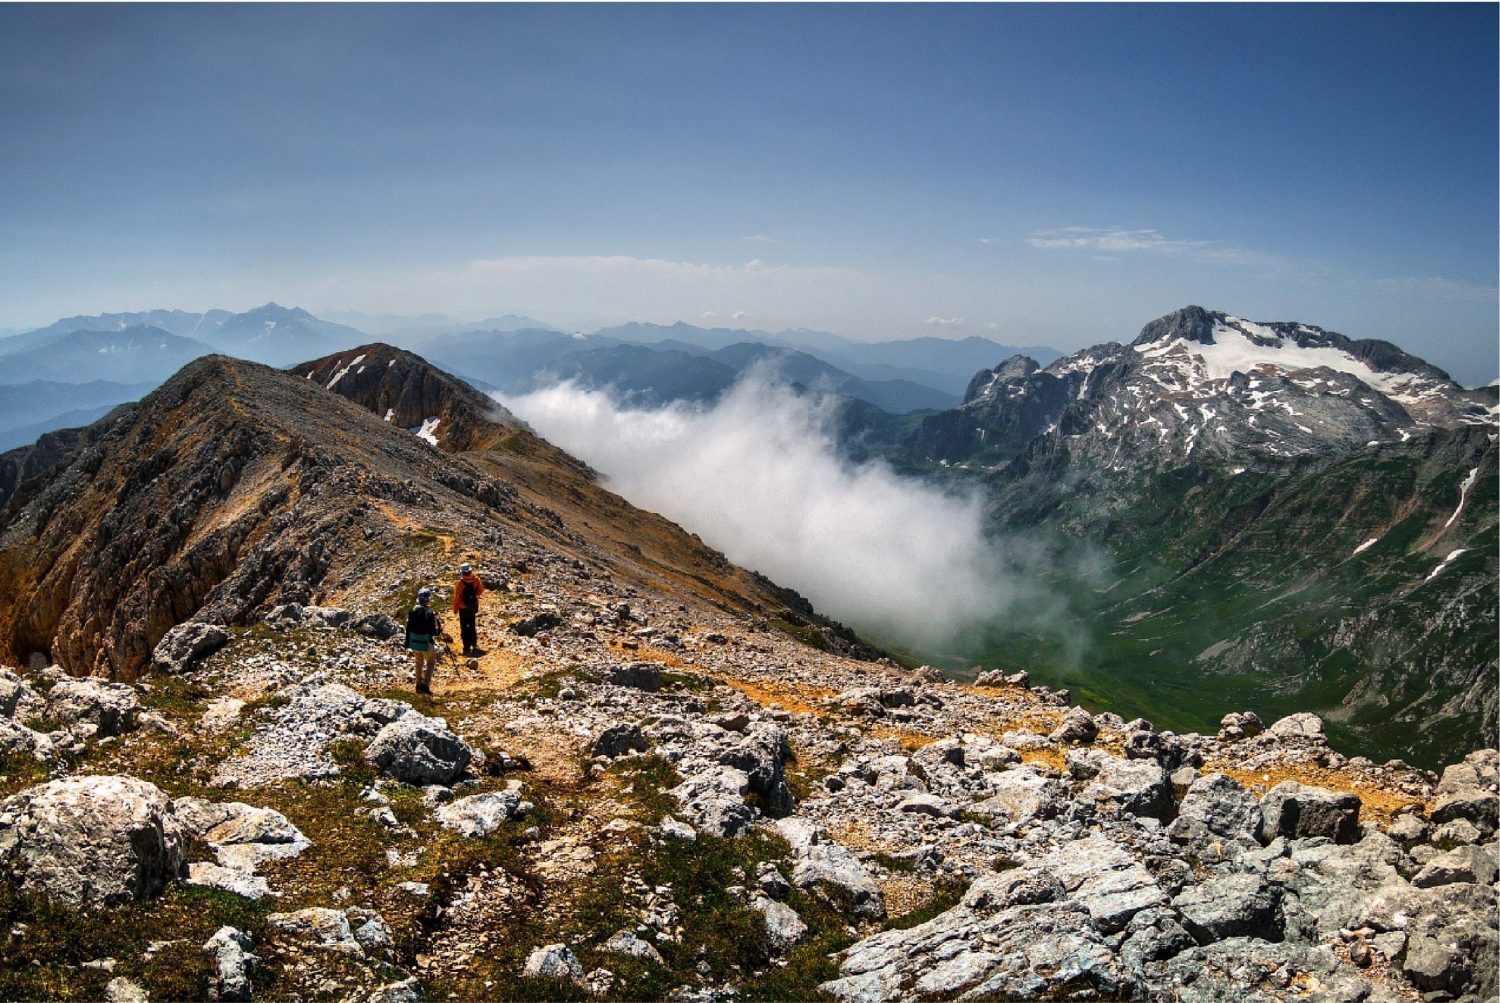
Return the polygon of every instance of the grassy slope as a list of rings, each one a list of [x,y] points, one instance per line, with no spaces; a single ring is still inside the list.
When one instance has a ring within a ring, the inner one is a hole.
[[[1310,709],[1326,716],[1343,747],[1379,758],[1399,756],[1428,765],[1495,738],[1496,587],[1495,452],[1491,447],[1460,519],[1445,533],[1441,527],[1456,508],[1463,471],[1402,456],[1365,456],[1280,478],[1249,474],[1225,478],[1162,477],[1103,527],[1117,578],[1105,592],[1096,582],[1060,575],[1054,585],[1065,594],[1077,618],[1050,632],[997,630],[989,641],[987,661],[1026,667],[1043,679],[1072,686],[1085,702],[1151,718],[1170,728],[1212,729],[1229,709],[1253,708],[1266,717]],[[1430,583],[1424,580],[1444,556],[1460,547],[1468,549]],[[1358,545],[1377,536],[1380,541],[1355,555]]]

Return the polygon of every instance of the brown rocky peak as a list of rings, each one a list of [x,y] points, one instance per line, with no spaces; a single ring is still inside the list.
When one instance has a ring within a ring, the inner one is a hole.
[[[65,443],[45,471],[26,473],[0,520],[0,663],[53,662],[72,674],[131,680],[149,669],[157,646],[172,627],[191,621],[231,628],[251,626],[277,604],[363,603],[367,613],[401,606],[400,583],[450,565],[457,550],[494,555],[524,539],[559,560],[606,569],[610,578],[724,608],[787,611],[813,625],[835,648],[865,651],[845,630],[817,616],[799,597],[733,565],[670,522],[632,506],[594,481],[591,470],[510,420],[481,393],[408,353],[385,346],[370,346],[288,371],[215,355],[196,360],[128,411]],[[371,588],[383,596],[371,606]]]
[[[291,373],[219,355],[198,359],[52,468],[26,482],[0,518],[0,576],[9,586],[0,595],[0,648],[22,665],[38,653],[73,673],[131,679],[148,665],[154,646],[170,627],[192,618],[227,624],[243,623],[265,601],[312,601],[323,592],[328,575],[349,572],[372,555],[368,542],[390,532],[391,523],[442,507],[497,513],[510,507],[515,492],[491,476]]]
[[[501,428],[517,428],[522,424],[488,396],[458,378],[435,367],[416,354],[382,343],[373,343],[295,366],[291,372],[350,400],[397,427],[422,434],[447,452],[461,452],[482,446]]]

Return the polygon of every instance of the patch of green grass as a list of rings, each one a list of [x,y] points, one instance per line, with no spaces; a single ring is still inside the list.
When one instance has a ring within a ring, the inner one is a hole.
[[[881,866],[891,871],[906,873],[915,872],[917,864],[916,858],[904,857],[898,857],[878,851],[872,855],[872,859]]]
[[[283,693],[276,693],[248,701],[243,711],[246,716],[257,711],[278,709],[291,704],[291,697]]]
[[[327,750],[330,757],[340,768],[338,783],[345,788],[354,788],[357,793],[374,783],[377,778],[375,769],[364,757],[365,742],[351,737],[331,742]]]
[[[226,924],[253,933],[260,930],[271,907],[268,902],[256,903],[229,893],[174,884],[156,899],[105,909],[70,910],[7,886],[0,889],[0,927],[9,932],[24,926],[24,934],[10,937],[0,957],[0,999],[32,999],[91,1000],[103,998],[105,982],[117,975],[139,980],[153,999],[206,999],[214,961],[200,946]],[[274,968],[268,967],[256,974],[257,994],[274,985]],[[86,961],[115,958],[115,973],[81,968]],[[147,958],[145,954],[152,942],[170,942]]]
[[[565,939],[574,944],[586,969],[605,964],[618,976],[610,997],[624,1000],[661,999],[676,986],[696,980],[701,962],[707,969],[706,978],[716,982],[750,981],[769,964],[769,948],[762,916],[727,888],[745,885],[761,861],[784,858],[786,845],[778,838],[752,833],[733,839],[701,836],[695,841],[670,839],[651,844],[639,829],[607,855],[579,898],[577,915]],[[626,873],[634,873],[646,887],[670,886],[681,918],[682,941],[656,943],[665,965],[606,954],[599,946],[619,929],[634,929],[639,904],[619,894]]]
[[[969,885],[961,881],[949,878],[938,881],[934,887],[932,897],[924,904],[886,923],[887,929],[908,929],[923,924],[959,904]]]
[[[649,754],[621,759],[607,769],[620,779],[622,786],[632,788],[631,798],[634,802],[644,823],[654,825],[679,808],[675,799],[668,791],[682,782],[681,776],[670,762],[659,755]]]
[[[0,796],[5,796],[31,786],[45,782],[50,776],[49,764],[38,761],[30,755],[21,755],[0,756]]]
[[[828,643],[819,629],[810,625],[794,625],[776,616],[770,620],[770,626],[803,644],[824,651],[828,651]]]
[[[563,668],[552,670],[526,680],[522,687],[527,692],[539,698],[558,699],[561,690],[569,681],[586,677],[582,665],[571,664]]]
[[[663,670],[660,677],[663,688],[670,688],[676,685],[685,690],[700,691],[711,689],[720,684],[716,680],[697,674],[668,671]]]
[[[838,963],[833,956],[851,945],[855,938],[849,933],[848,918],[820,897],[800,890],[793,890],[787,901],[808,927],[808,935],[781,960],[785,962],[743,985],[744,998],[753,1001],[798,1001],[832,999],[830,995],[819,990],[818,985],[838,977]]]
[[[212,694],[208,687],[199,682],[171,676],[162,676],[151,681],[150,688],[139,698],[142,705],[167,717],[181,720],[200,717],[207,701]]]

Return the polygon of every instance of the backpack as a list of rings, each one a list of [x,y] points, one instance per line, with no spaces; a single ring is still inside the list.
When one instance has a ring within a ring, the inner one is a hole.
[[[419,605],[411,610],[407,618],[406,631],[408,635],[423,635],[430,638],[437,634],[437,623],[435,614],[431,609]]]
[[[464,608],[476,608],[478,603],[478,594],[474,582],[467,580],[461,580],[461,603]]]

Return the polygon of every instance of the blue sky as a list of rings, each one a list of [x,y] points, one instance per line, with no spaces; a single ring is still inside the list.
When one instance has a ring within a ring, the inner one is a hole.
[[[0,326],[29,327],[67,314],[164,306],[245,308],[272,299],[313,309],[481,316],[516,310],[584,325],[630,318],[758,327],[809,326],[874,339],[942,333],[1069,348],[1130,337],[1143,322],[1190,301],[1263,320],[1296,319],[1401,344],[1471,382],[1497,374],[1497,8],[1493,5],[1058,6],[4,6],[0,23]]]

